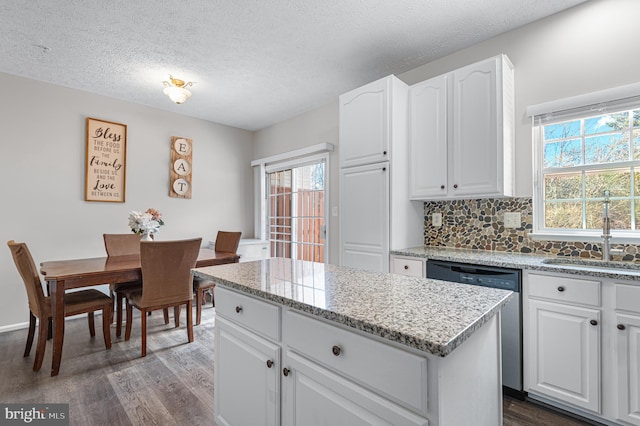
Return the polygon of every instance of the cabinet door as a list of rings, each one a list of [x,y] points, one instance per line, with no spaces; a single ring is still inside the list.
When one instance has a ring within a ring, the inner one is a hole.
[[[215,410],[217,423],[221,425],[279,425],[280,400],[279,385],[280,347],[220,317],[216,317],[215,356]],[[244,404],[237,404],[240,400]]]
[[[339,129],[340,151],[340,166],[345,167],[379,162],[389,159],[390,135],[390,92],[392,75],[371,83],[340,96]]]
[[[389,256],[389,163],[382,163],[345,169],[340,169],[340,243],[341,247],[340,258],[341,266],[345,266],[377,272],[388,272]]]
[[[283,395],[283,425],[289,426],[342,425],[356,426],[373,425],[387,425],[404,426],[427,425],[429,421],[343,378],[292,352],[288,352],[286,361],[287,375],[282,377]]]
[[[596,413],[600,413],[600,310],[566,305],[529,299],[529,356],[530,364],[528,368],[530,391],[554,398],[592,411]]]
[[[410,259],[402,257],[391,256],[391,271],[392,273],[416,277],[425,277],[425,261],[418,259]]]
[[[619,407],[618,418],[632,424],[640,425],[640,316],[616,314],[616,339],[618,394]]]
[[[449,79],[448,74],[422,82],[411,87],[409,96],[410,162],[410,199],[440,198],[446,196],[448,188],[447,177],[447,148],[448,144],[447,119],[447,83]]]
[[[502,125],[502,116],[498,112],[498,101],[502,86],[497,84],[498,58],[488,60],[459,69],[452,73],[451,122],[450,154],[449,185],[449,196],[455,197],[470,195],[484,195],[499,194],[501,186],[503,160],[498,148],[502,143],[497,129]]]

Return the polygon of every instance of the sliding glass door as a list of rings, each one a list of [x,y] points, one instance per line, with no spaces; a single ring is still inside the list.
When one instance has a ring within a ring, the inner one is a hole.
[[[283,257],[324,263],[326,247],[326,223],[325,184],[326,160],[324,158],[271,170],[267,169],[266,181],[267,185],[267,236],[270,242],[271,257]]]

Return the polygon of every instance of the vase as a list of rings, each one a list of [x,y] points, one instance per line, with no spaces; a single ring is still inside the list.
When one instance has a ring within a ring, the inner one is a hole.
[[[152,234],[152,232],[148,231],[144,231],[141,238],[141,241],[153,241]]]

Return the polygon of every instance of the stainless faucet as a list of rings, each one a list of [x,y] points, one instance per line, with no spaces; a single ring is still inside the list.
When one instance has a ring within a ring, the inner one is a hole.
[[[602,259],[606,261],[611,260],[610,249],[610,238],[611,240],[610,223],[609,215],[610,191],[605,189],[604,194],[604,203],[603,226],[602,224],[603,231],[602,236],[603,240],[602,249]]]

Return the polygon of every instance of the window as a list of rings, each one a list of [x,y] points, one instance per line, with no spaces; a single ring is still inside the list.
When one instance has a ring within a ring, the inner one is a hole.
[[[609,191],[610,199],[608,209],[612,230],[618,230],[619,235],[640,236],[640,99],[631,100],[578,108],[557,113],[534,116],[535,159],[534,164],[534,233],[584,236],[599,236],[602,228],[602,219],[605,206],[605,191]]]

